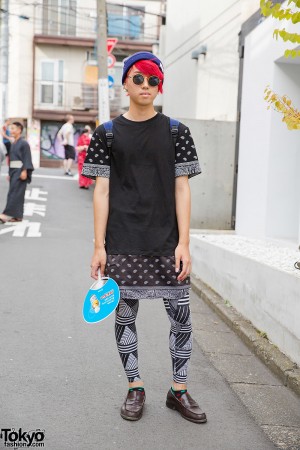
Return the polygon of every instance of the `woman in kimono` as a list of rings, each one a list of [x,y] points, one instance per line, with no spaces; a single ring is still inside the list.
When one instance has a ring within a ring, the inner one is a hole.
[[[78,170],[79,176],[78,180],[80,189],[89,189],[89,186],[94,183],[91,179],[87,178],[81,174],[84,162],[91,139],[91,128],[87,125],[86,125],[78,140],[77,144],[76,149],[78,153]]]
[[[0,223],[11,222],[20,222],[23,218],[25,195],[27,184],[31,182],[31,176],[34,169],[32,163],[30,147],[27,141],[21,137],[23,130],[23,125],[19,122],[13,122],[10,127],[10,135],[15,139],[10,149],[9,178],[9,188],[6,206],[2,214],[0,214]]]

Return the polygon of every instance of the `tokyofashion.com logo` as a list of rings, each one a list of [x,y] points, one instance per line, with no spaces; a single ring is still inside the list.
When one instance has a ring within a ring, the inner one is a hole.
[[[32,447],[39,448],[44,447],[45,431],[38,429],[34,431],[33,430],[29,431],[23,431],[21,427],[17,430],[14,428],[1,428],[0,433],[0,437],[4,442],[4,446],[8,448],[12,448],[16,449],[21,448]]]

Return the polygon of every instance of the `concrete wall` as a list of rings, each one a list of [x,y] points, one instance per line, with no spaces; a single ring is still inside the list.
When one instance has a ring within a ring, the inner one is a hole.
[[[282,95],[286,94],[291,97],[296,107],[300,105],[300,59],[293,60],[283,59],[284,49],[296,47],[290,43],[285,43],[273,39],[273,30],[282,24],[270,18],[262,23],[251,33],[246,37],[242,99],[239,167],[237,201],[236,229],[239,234],[261,237],[272,237],[286,239],[300,242],[300,192],[298,187],[300,160],[300,147],[299,143],[300,131],[289,131],[281,121],[282,115],[272,110],[267,110],[267,104],[263,101],[265,87],[269,84],[276,93]],[[287,32],[295,32],[296,28],[287,21],[284,25]]]
[[[183,118],[179,120],[189,126],[194,140],[203,174],[191,178],[190,183],[192,194],[192,207],[191,228],[197,228],[220,229],[231,229],[232,197],[234,173],[235,131],[236,126],[235,122],[208,121],[195,120],[191,120]]]
[[[299,325],[300,309],[299,295],[300,289],[300,278],[249,258],[235,253],[227,249],[198,238],[197,235],[191,235],[191,250],[193,266],[193,272],[205,283],[211,287],[226,300],[227,300],[242,314],[253,323],[256,328],[267,333],[269,339],[294,361],[300,365],[300,329]]]
[[[238,48],[238,34],[242,24],[254,11],[259,9],[259,0],[243,0],[234,2],[230,0],[224,0],[217,2],[209,2],[205,0],[189,0],[188,8],[182,8],[182,0],[172,0],[167,3],[167,21],[165,51],[165,55],[161,54],[166,67],[166,75],[163,111],[168,115],[180,115],[185,118],[208,120],[235,121],[236,117],[239,61]],[[192,51],[197,49],[203,44],[207,45],[207,56],[200,55],[198,61],[191,58]]]

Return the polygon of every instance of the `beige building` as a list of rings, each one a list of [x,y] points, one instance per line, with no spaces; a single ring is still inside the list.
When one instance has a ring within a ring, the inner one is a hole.
[[[95,127],[97,119],[98,94],[97,89],[98,70],[97,65],[96,32],[97,28],[96,15],[96,0],[30,0],[26,3],[21,0],[15,0],[9,7],[8,27],[9,31],[7,68],[8,80],[3,116],[22,120],[27,127],[27,137],[30,141],[35,165],[56,165],[63,156],[63,149],[56,138],[57,132],[68,112],[75,116],[76,137],[85,123]],[[122,61],[128,55],[141,50],[153,51],[157,50],[159,39],[160,27],[164,19],[164,2],[159,0],[155,1],[132,0],[123,2],[122,6],[116,0],[112,0],[107,4],[108,28],[108,38],[116,38],[117,42],[108,59],[110,106],[112,118],[124,111],[128,104],[128,100],[123,91],[121,83]]]

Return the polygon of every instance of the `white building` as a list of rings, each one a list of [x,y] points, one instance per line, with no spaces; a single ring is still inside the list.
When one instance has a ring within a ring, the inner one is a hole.
[[[236,113],[239,63],[238,46],[238,36],[243,22],[259,8],[259,0],[225,0],[213,2],[208,2],[204,0],[190,0],[185,8],[180,0],[169,0],[167,7],[167,26],[165,40],[165,48],[160,49],[166,67],[166,81],[163,105],[164,112],[171,116],[178,116],[188,119],[227,121],[236,121]]]
[[[300,32],[300,25],[295,26],[290,22],[281,23],[274,19],[268,18],[245,37],[244,70],[242,90],[241,121],[239,151],[239,166],[237,200],[236,231],[240,234],[263,238],[277,238],[300,244],[300,199],[299,180],[300,158],[300,130],[289,131],[285,124],[281,122],[282,116],[273,110],[267,110],[267,104],[263,101],[265,88],[269,85],[279,95],[288,95],[293,101],[296,107],[300,108],[300,58],[294,59],[283,57],[286,48],[296,48],[295,44],[272,39],[274,28],[285,28],[289,33]],[[288,7],[286,2],[282,7]]]
[[[240,57],[239,52],[239,35],[242,24],[251,14],[259,9],[259,0],[246,0],[209,2],[202,0],[190,0],[185,8],[179,0],[169,0],[167,4],[167,24],[162,35],[160,53],[166,67],[166,79],[164,84],[163,111],[167,115],[180,119],[189,126],[195,139],[203,174],[191,182],[193,197],[193,207],[192,228],[229,229],[234,228],[235,214],[235,156],[237,107]]]
[[[283,55],[286,48],[296,48],[296,44],[284,43],[273,39],[273,31],[277,28],[284,28],[289,32],[300,32],[300,25],[293,26],[288,22],[283,24],[271,18],[262,18],[259,11],[242,25],[240,47],[242,82],[240,86],[241,107],[240,112],[240,129],[238,133],[238,172],[236,218],[236,234],[193,233],[191,243],[194,271],[202,280],[230,303],[270,339],[283,352],[299,365],[300,361],[300,272],[294,266],[294,262],[300,259],[299,247],[300,211],[299,171],[300,163],[300,131],[288,131],[279,113],[268,109],[264,97],[264,90],[268,84],[276,93],[289,96],[299,110],[300,100],[300,59],[293,60],[285,59]],[[287,7],[287,1],[281,7]]]

